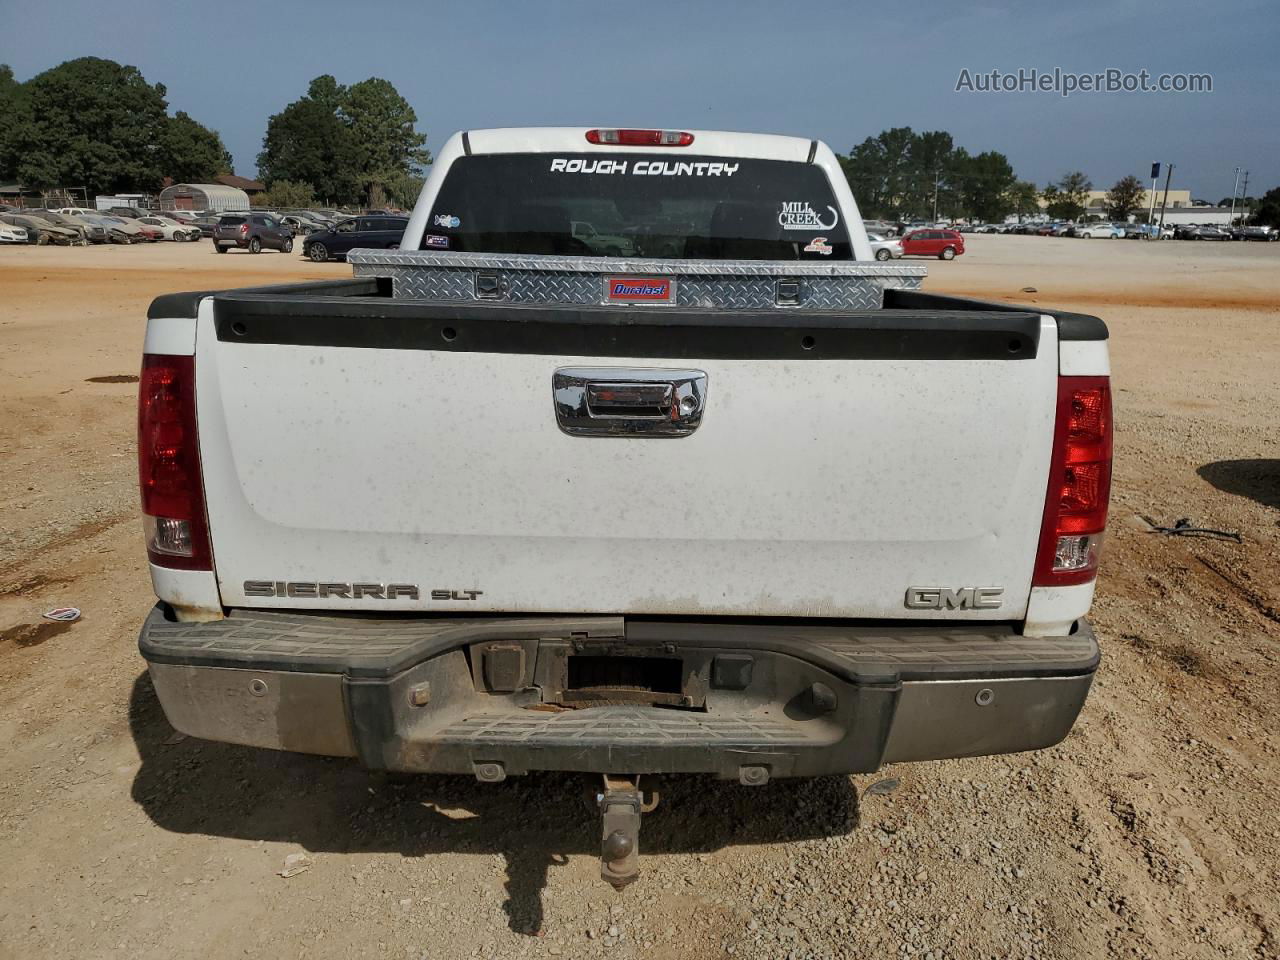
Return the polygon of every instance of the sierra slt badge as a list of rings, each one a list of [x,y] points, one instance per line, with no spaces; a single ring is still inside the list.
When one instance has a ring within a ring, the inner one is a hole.
[[[385,584],[373,582],[359,583],[327,582],[297,582],[246,580],[242,586],[246,597],[284,597],[300,599],[341,599],[356,600],[368,598],[386,600],[407,599],[416,600],[420,598],[420,590],[416,584]],[[431,601],[448,601],[452,600],[473,601],[484,592],[475,590],[433,589],[428,591]]]
[[[905,608],[915,610],[970,609],[983,610],[997,610],[1002,604],[1003,587],[963,587],[954,589],[939,587],[910,587],[906,590]]]
[[[605,276],[604,281],[605,302],[620,303],[638,303],[671,304],[675,302],[675,279],[667,277],[649,277]]]

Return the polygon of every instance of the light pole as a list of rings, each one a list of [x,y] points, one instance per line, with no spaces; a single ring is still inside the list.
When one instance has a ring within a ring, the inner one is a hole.
[[[1240,178],[1240,169],[1237,165],[1235,169],[1235,179],[1233,185],[1233,191],[1231,199],[1231,211],[1229,219],[1229,226],[1234,224],[1234,212],[1238,187]]]

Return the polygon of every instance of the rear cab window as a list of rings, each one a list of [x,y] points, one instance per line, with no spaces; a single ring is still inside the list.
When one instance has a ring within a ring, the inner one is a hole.
[[[621,151],[614,153],[518,153],[459,157],[450,167],[427,220],[421,248],[467,252],[665,258],[772,260],[776,261],[853,259],[848,230],[824,170],[810,163],[650,152]]]

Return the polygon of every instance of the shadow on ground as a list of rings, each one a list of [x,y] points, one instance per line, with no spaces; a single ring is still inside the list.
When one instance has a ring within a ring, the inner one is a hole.
[[[394,852],[408,857],[460,852],[502,854],[507,864],[505,911],[512,931],[536,934],[543,922],[541,895],[550,867],[566,863],[569,854],[599,855],[600,820],[586,799],[596,780],[585,775],[545,773],[513,778],[498,784],[481,784],[472,777],[387,775],[365,770],[354,761],[274,752],[192,739],[166,746],[172,732],[145,671],[135,682],[130,701],[130,729],[143,763],[132,784],[132,797],[159,827],[176,832],[295,843],[312,852]],[[857,825],[857,792],[848,777],[776,782],[756,789],[697,776],[664,780],[661,806],[646,816],[640,837],[642,853],[701,853],[729,846],[792,841],[850,833]],[[473,816],[455,820],[458,809]]]
[[[1280,459],[1242,459],[1212,462],[1204,465],[1197,470],[1199,476],[1221,491],[1250,498],[1265,506],[1280,510]]]

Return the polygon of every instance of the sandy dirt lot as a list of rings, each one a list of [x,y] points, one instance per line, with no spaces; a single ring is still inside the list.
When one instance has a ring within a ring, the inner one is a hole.
[[[0,742],[0,957],[584,957],[1275,958],[1280,950],[1280,377],[1280,244],[1159,243],[976,236],[955,263],[930,262],[929,289],[1099,313],[1110,324],[1118,428],[1112,520],[1094,616],[1105,660],[1081,721],[1063,745],[1039,754],[896,766],[873,778],[838,778],[752,790],[700,780],[681,781],[643,827],[644,877],[620,895],[597,880],[597,825],[576,778],[544,775],[487,786],[456,778],[385,778],[343,761],[271,753],[180,738],[166,724],[135,648],[136,629],[152,602],[136,516],[133,399],[147,303],[160,293],[346,275],[349,269],[277,254],[213,256],[208,243],[137,248],[0,248]],[[1243,543],[1154,536],[1142,516],[1240,532]],[[83,608],[84,619],[68,626],[42,622],[40,612],[65,603]],[[312,868],[288,880],[276,875],[289,853],[308,853]],[[901,779],[896,793],[860,795],[879,776]]]

